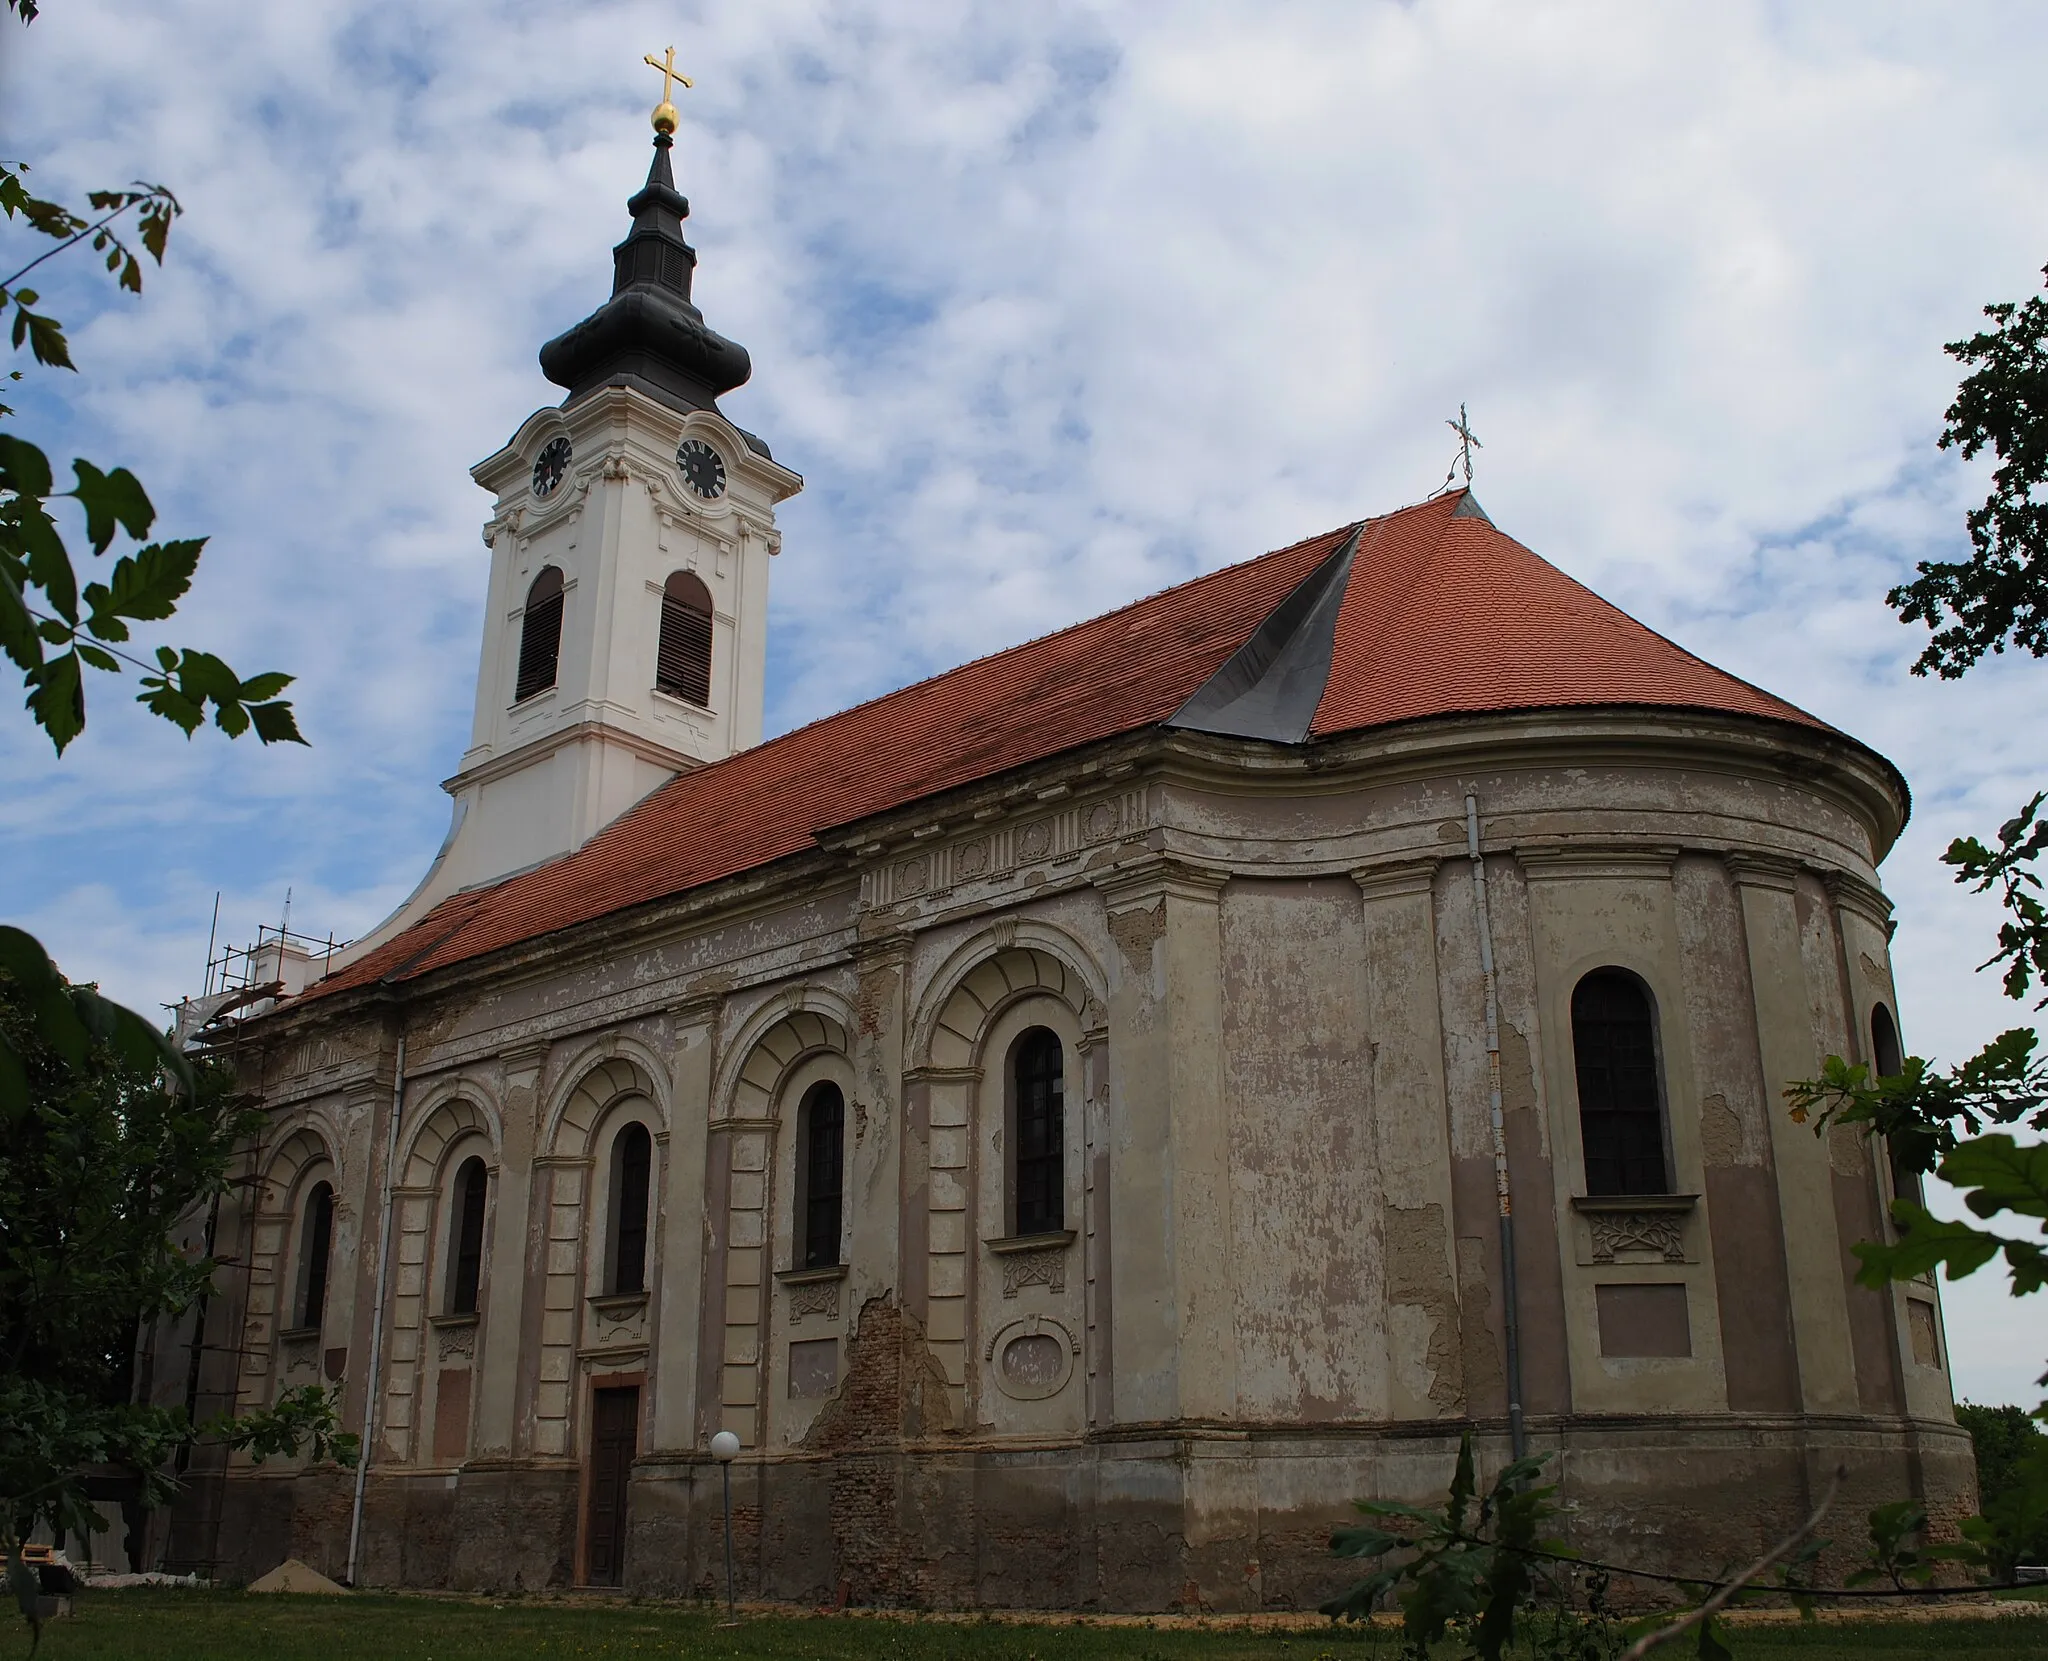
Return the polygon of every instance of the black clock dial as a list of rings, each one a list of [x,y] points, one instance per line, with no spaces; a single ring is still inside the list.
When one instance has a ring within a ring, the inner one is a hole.
[[[675,458],[689,488],[702,499],[713,500],[723,495],[726,484],[726,474],[723,462],[716,450],[702,440],[688,438],[679,447]]]
[[[566,475],[572,456],[572,446],[566,436],[557,436],[549,441],[539,453],[532,470],[532,489],[535,497],[546,498],[560,485]]]

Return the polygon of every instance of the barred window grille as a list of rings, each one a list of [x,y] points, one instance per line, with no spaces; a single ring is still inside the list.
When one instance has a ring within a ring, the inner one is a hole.
[[[645,1126],[635,1122],[622,1129],[615,1144],[613,1189],[614,1243],[611,1292],[619,1294],[645,1291],[651,1163],[651,1138]]]
[[[799,1179],[802,1187],[797,1208],[803,1230],[801,1267],[807,1269],[835,1266],[840,1262],[844,1188],[844,1097],[838,1085],[823,1081],[806,1092],[799,1109]]]
[[[1585,1152],[1585,1193],[1590,1194],[1670,1194],[1672,1182],[1663,1139],[1663,1070],[1657,1058],[1657,1019],[1647,987],[1624,969],[1596,969],[1571,992],[1571,1045],[1579,1082],[1579,1140]]]
[[[549,565],[538,574],[529,589],[524,612],[514,702],[521,702],[556,685],[564,602],[564,580],[559,569]]]
[[[1648,991],[1635,974],[1612,968],[1589,972],[1573,991],[1571,1014],[1587,1192],[1590,1196],[1655,1195],[1671,1192],[1664,1135],[1663,1094],[1654,1013]]]
[[[302,1288],[297,1325],[302,1328],[318,1328],[323,1322],[329,1275],[333,1214],[333,1189],[327,1182],[315,1184],[308,1197],[301,1248]]]
[[[668,578],[663,591],[656,683],[657,689],[699,706],[709,707],[713,622],[711,596],[706,586],[694,573],[679,570]]]
[[[459,1168],[454,1187],[455,1207],[447,1311],[454,1315],[474,1314],[478,1312],[488,1176],[482,1158],[472,1156]]]
[[[1056,1231],[1064,1227],[1063,1053],[1060,1038],[1048,1029],[1034,1028],[1022,1037],[1014,1053],[1015,1150],[1014,1179],[1015,1212],[1014,1229],[1019,1236]]]

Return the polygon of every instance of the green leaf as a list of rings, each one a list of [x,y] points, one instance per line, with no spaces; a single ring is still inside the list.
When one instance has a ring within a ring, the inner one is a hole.
[[[26,704],[33,718],[46,732],[59,754],[82,732],[85,722],[84,696],[78,656],[75,650],[48,660],[26,677],[32,686]]]
[[[1732,1653],[1722,1644],[1713,1630],[1713,1619],[1709,1617],[1700,1624],[1697,1653],[1701,1661],[1733,1661]]]
[[[76,369],[69,355],[67,341],[57,320],[47,315],[32,313],[18,306],[13,344],[19,348],[25,328],[31,351],[36,360],[46,366]]]
[[[276,672],[256,675],[240,684],[239,697],[245,702],[253,704],[270,701],[294,681],[294,676]]]
[[[39,448],[9,434],[0,433],[0,487],[28,497],[43,498],[51,493],[53,474],[47,458]]]
[[[96,617],[118,616],[140,620],[163,620],[173,615],[178,602],[190,588],[205,539],[188,539],[161,544],[151,544],[117,561],[112,572],[105,609],[95,608]]]
[[[155,512],[139,481],[128,469],[118,467],[108,474],[81,458],[72,463],[78,484],[67,494],[77,499],[86,510],[87,536],[95,554],[103,554],[113,541],[117,525],[138,541],[149,531]]]
[[[1980,1217],[1989,1218],[2006,1211],[2038,1218],[2048,1218],[2048,1144],[2019,1145],[2012,1136],[2000,1133],[1982,1136],[1960,1144],[1943,1159],[1939,1172],[1943,1180],[1967,1192],[1966,1203]]]

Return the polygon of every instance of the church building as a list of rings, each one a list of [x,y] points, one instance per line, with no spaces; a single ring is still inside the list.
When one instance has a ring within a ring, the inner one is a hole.
[[[1832,1054],[1895,1069],[1900,1051],[1881,864],[1909,812],[1904,779],[1866,745],[1637,624],[1497,528],[1468,488],[1358,519],[765,741],[761,729],[777,508],[803,480],[718,408],[751,364],[697,309],[666,103],[607,302],[540,352],[564,392],[472,473],[493,500],[475,722],[441,855],[393,919],[243,1020],[210,1029],[270,1116],[214,1231],[223,1269],[191,1371],[200,1412],[323,1383],[365,1442],[361,1471],[239,1458],[195,1470],[171,1527],[171,1564],[253,1577],[288,1555],[370,1587],[724,1589],[718,1431],[739,1440],[730,1470],[740,1595],[813,1602],[1118,1609],[1309,1607],[1353,1576],[1326,1548],[1354,1498],[1435,1499],[1469,1430],[1491,1471],[1517,1446],[1553,1454],[1575,1545],[1655,1568],[1710,1570],[1783,1533],[1841,1462],[1855,1507],[1915,1493],[1939,1516],[1974,1504],[1933,1284],[1861,1289],[1849,1246],[1884,1232],[1895,1179],[1867,1141],[1793,1123],[1780,1092]]]

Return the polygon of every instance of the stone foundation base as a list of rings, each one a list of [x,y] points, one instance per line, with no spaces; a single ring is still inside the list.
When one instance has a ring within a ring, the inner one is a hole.
[[[733,1470],[734,1553],[740,1596],[797,1603],[869,1605],[1162,1611],[1198,1601],[1215,1611],[1310,1608],[1356,1577],[1327,1552],[1330,1528],[1352,1520],[1354,1498],[1440,1503],[1457,1454],[1459,1424],[1428,1424],[1346,1432],[1165,1427],[1056,1447],[879,1448],[735,1463]],[[1535,1422],[1529,1436],[1573,1511],[1559,1530],[1576,1551],[1651,1571],[1705,1573],[1753,1556],[1802,1521],[1837,1465],[1850,1472],[1829,1524],[1837,1570],[1857,1554],[1870,1506],[1913,1494],[1942,1522],[1975,1510],[1974,1467],[1968,1435],[1952,1424],[1848,1418],[1764,1421],[1703,1417]],[[574,1466],[499,1463],[434,1474],[370,1474],[358,1580],[365,1585],[516,1593],[577,1584],[580,1474]],[[623,1588],[649,1597],[723,1594],[720,1470],[707,1459],[649,1456],[635,1467]],[[290,1555],[337,1579],[345,1573],[352,1477],[325,1469],[294,1474],[238,1473],[225,1479],[219,1575],[246,1582]],[[1482,1480],[1508,1457],[1503,1431],[1479,1427]]]

